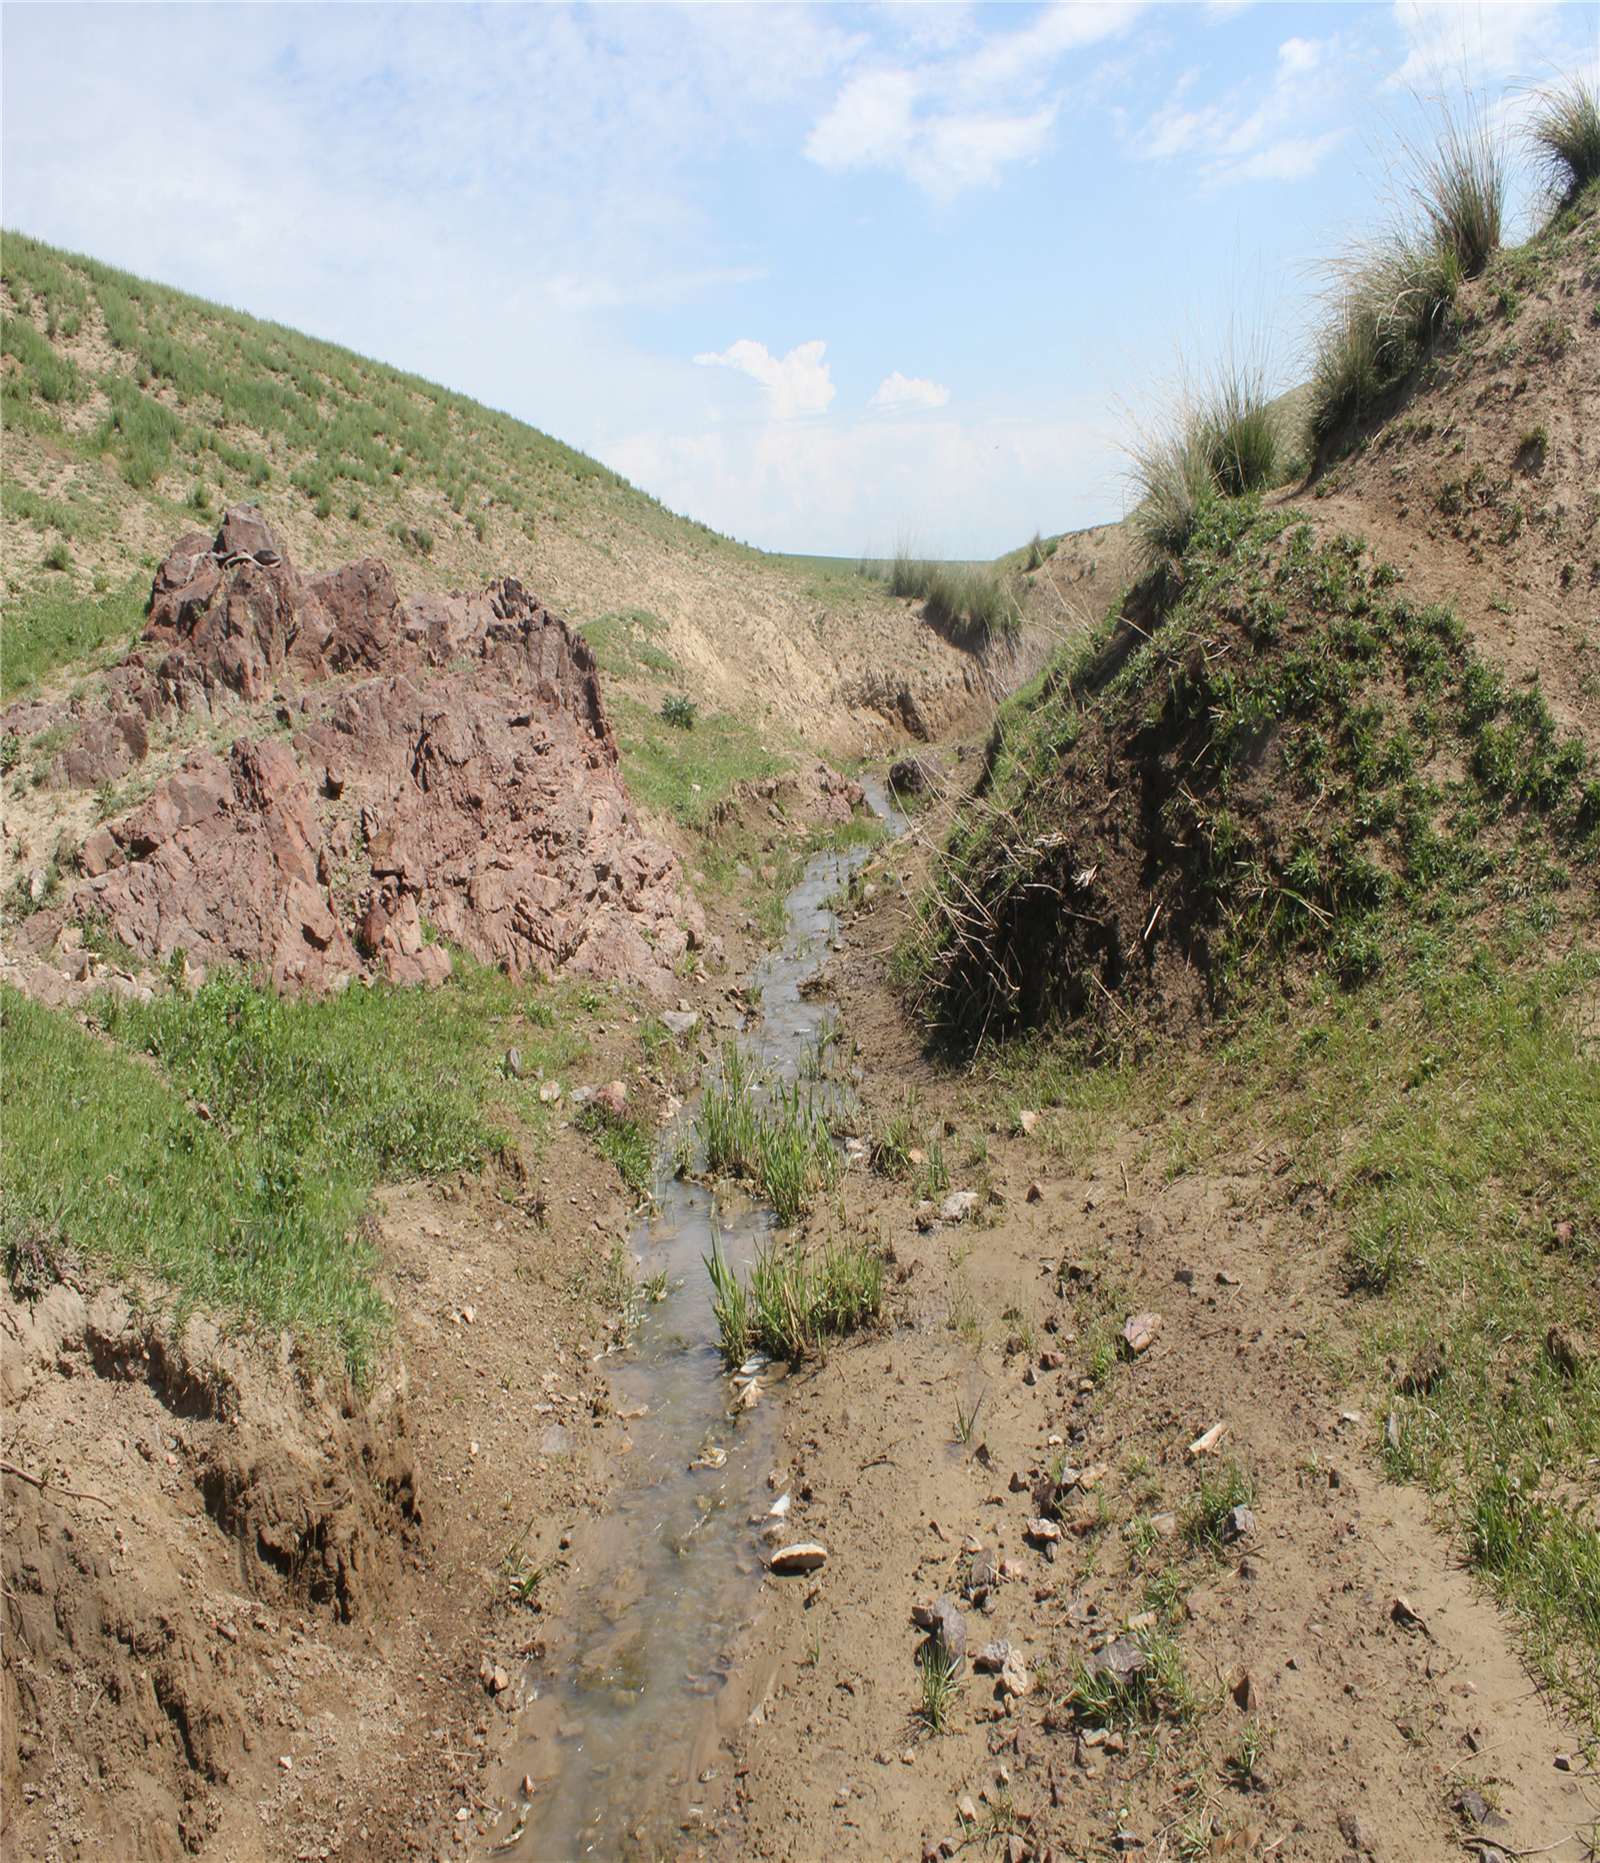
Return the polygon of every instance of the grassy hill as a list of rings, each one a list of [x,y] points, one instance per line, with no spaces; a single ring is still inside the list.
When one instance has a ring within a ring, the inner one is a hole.
[[[179,533],[211,527],[229,503],[259,503],[299,563],[320,568],[373,553],[388,560],[403,591],[469,585],[513,573],[580,627],[644,613],[655,660],[625,654],[607,670],[651,712],[665,690],[692,690],[703,712],[735,714],[777,753],[799,745],[859,752],[894,729],[869,706],[887,671],[912,686],[929,713],[966,700],[960,657],[871,581],[810,559],[768,558],[673,513],[605,467],[518,420],[380,363],[11,233],[0,256],[0,395],[6,432],[3,490],[5,589],[4,684],[8,694],[109,643],[121,649],[138,624],[152,569]]]
[[[1592,433],[1600,366],[1600,181],[1590,181],[1523,247],[1485,252],[1339,409],[1310,476],[1286,490],[1267,466],[1230,484],[1218,451],[1259,408],[1188,418],[1146,478],[1147,500],[1123,525],[1042,546],[1028,579],[1078,603],[1073,639],[1002,710],[972,792],[959,803],[898,973],[931,1038],[1039,1107],[1087,1101],[1091,1077],[1168,1082],[1149,1096],[1146,1131],[1179,1176],[1204,1158],[1293,1147],[1310,1251],[1331,1222],[1339,1353],[1385,1397],[1372,1444],[1389,1471],[1440,1495],[1469,1560],[1520,1620],[1534,1669],[1591,1720],[1600,1701],[1595,1454],[1600,1432],[1595,1263],[1600,1244],[1600,1064],[1593,1035],[1600,955],[1600,516]],[[1401,1374],[1426,1349],[1443,1369],[1423,1400]]]

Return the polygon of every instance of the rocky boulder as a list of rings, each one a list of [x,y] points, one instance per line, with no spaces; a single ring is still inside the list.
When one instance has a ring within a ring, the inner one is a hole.
[[[82,722],[51,775],[62,786],[100,785],[148,754],[148,724],[183,712],[240,713],[241,731],[227,756],[201,751],[160,782],[143,806],[95,831],[82,848],[82,877],[61,906],[28,923],[29,942],[52,936],[63,920],[95,914],[123,944],[149,961],[183,954],[193,967],[237,962],[287,990],[336,988],[366,968],[405,983],[437,983],[451,968],[441,937],[515,973],[572,970],[638,981],[665,996],[677,961],[704,929],[671,850],[643,833],[626,792],[591,650],[512,578],[479,592],[400,598],[386,565],[373,559],[303,578],[253,507],[230,510],[214,540],[184,536],[157,570],[143,643],[110,675],[95,715],[63,711]]]

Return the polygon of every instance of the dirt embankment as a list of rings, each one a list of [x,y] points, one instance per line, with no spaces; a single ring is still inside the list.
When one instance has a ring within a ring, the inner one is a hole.
[[[1352,1317],[1339,1295],[1337,1219],[1290,1144],[1231,1151],[1175,1175],[1165,1149],[1204,1107],[1174,1108],[1173,1128],[1029,1110],[1018,1121],[1005,1092],[931,1066],[907,1028],[886,968],[904,908],[881,870],[829,967],[847,1029],[868,1063],[866,1125],[881,1132],[910,1093],[923,1146],[939,1145],[952,1188],[977,1194],[942,1211],[918,1189],[857,1166],[826,1225],[881,1238],[894,1280],[889,1326],[787,1383],[781,1487],[795,1495],[788,1531],[828,1547],[827,1565],[807,1581],[769,1579],[767,1606],[740,1667],[760,1682],[752,1712],[708,1759],[691,1810],[708,1854],[727,1858],[1201,1856],[1424,1859],[1542,1853],[1578,1861],[1600,1805],[1583,1734],[1534,1693],[1507,1618],[1463,1568],[1458,1549],[1421,1494],[1384,1478],[1371,1399],[1352,1369]],[[928,1640],[912,1613],[944,1597],[961,1615],[965,1657],[940,1733],[928,1726],[919,1664]],[[1132,1639],[1146,1681],[1096,1723],[1092,1680]]]

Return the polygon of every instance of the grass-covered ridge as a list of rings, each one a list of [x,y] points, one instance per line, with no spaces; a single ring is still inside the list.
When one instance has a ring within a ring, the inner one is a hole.
[[[360,1221],[376,1183],[477,1167],[503,1148],[514,1125],[546,1119],[534,1083],[504,1079],[496,1064],[512,1027],[529,1065],[566,1065],[582,1047],[569,1028],[501,974],[459,960],[456,977],[436,992],[356,987],[324,1001],[280,999],[236,976],[218,976],[191,996],[173,992],[143,1004],[104,994],[90,1009],[95,1033],[7,988],[0,1000],[6,1061],[6,1141],[0,1161],[7,1267],[64,1252],[119,1276],[154,1274],[178,1297],[268,1329],[288,1327],[364,1374],[388,1326],[388,1313],[374,1283],[375,1258]]]
[[[1451,612],[1410,602],[1394,569],[1372,561],[1356,538],[1317,541],[1307,523],[1225,499],[1207,510],[1181,563],[1180,595],[1152,629],[1114,618],[1088,646],[1062,656],[1003,712],[988,748],[985,776],[960,815],[905,963],[919,1008],[935,1031],[962,1039],[1089,1013],[1107,1030],[1126,1026],[1141,1004],[1224,1009],[1270,964],[1299,955],[1353,983],[1377,972],[1392,951],[1485,911],[1593,911],[1600,832],[1600,772],[1582,739],[1559,732],[1536,689],[1511,690],[1472,649]]]
[[[142,591],[160,554],[183,529],[212,530],[228,504],[258,502],[298,556],[317,564],[373,553],[390,557],[398,574],[438,581],[526,569],[554,530],[605,562],[623,540],[759,563],[759,556],[668,510],[600,463],[507,414],[339,347],[7,231],[0,271],[0,413],[8,438],[4,508],[7,549],[6,688],[11,691],[85,651],[85,616],[64,627],[50,616],[67,602],[88,606],[131,580]]]

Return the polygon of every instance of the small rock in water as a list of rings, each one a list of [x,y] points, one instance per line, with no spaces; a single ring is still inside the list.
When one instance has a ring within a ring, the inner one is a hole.
[[[787,1545],[774,1551],[768,1559],[769,1570],[778,1575],[796,1575],[818,1570],[828,1557],[826,1548],[817,1542],[800,1542]]]
[[[979,1200],[976,1192],[969,1190],[951,1192],[939,1206],[939,1220],[949,1224],[955,1224],[966,1220],[977,1206]]]

